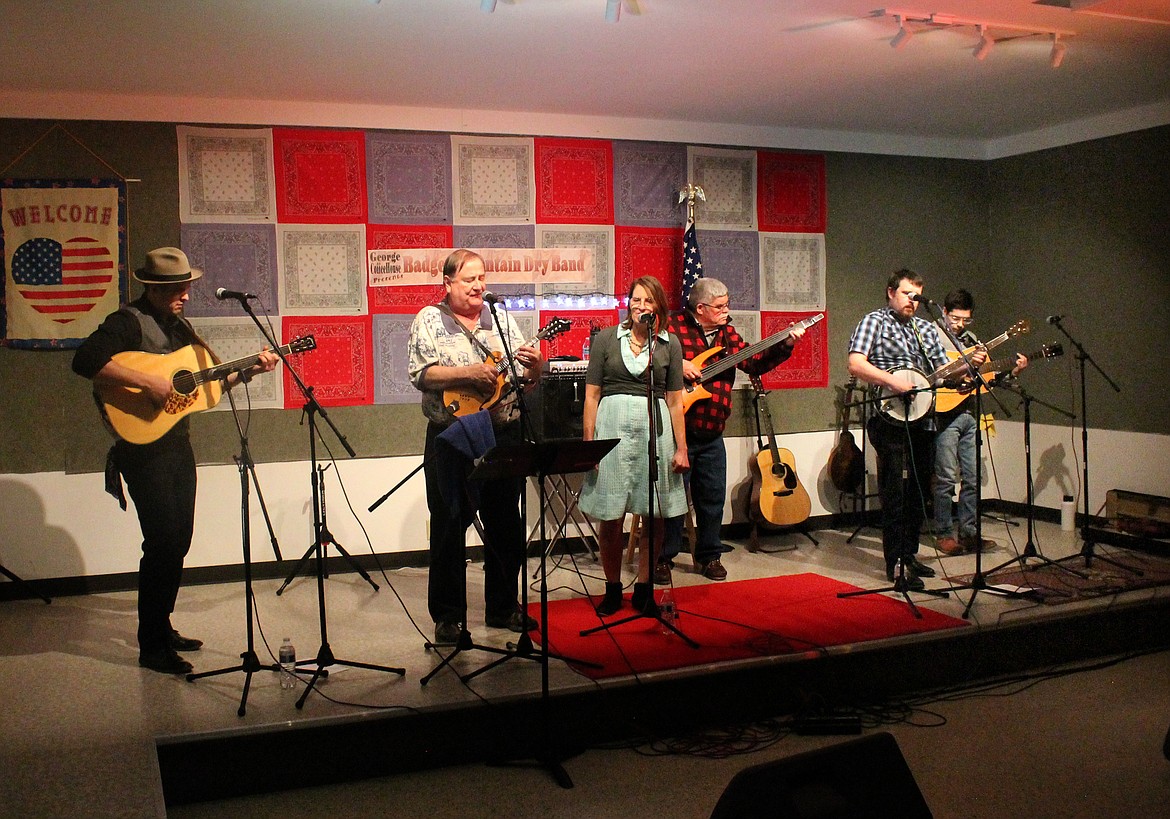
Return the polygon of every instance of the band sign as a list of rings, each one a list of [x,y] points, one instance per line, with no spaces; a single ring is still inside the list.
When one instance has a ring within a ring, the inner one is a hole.
[[[573,283],[594,281],[594,252],[588,248],[491,248],[487,249],[474,249],[484,260],[486,271],[493,284]],[[453,249],[422,248],[418,249],[381,249],[368,251],[369,285],[374,287],[442,284],[442,265]]]

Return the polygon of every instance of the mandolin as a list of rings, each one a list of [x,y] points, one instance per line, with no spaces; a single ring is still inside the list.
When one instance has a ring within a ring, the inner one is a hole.
[[[701,375],[698,381],[684,385],[683,400],[683,409],[684,413],[697,401],[710,398],[711,394],[702,384],[759,353],[787,339],[794,329],[811,327],[825,318],[823,313],[819,313],[792,325],[760,341],[747,346],[735,353],[713,362],[708,360],[724,349],[721,345],[712,347],[695,356],[692,360],[693,364],[701,370]]]
[[[854,392],[857,387],[857,380],[854,376],[847,383],[842,404],[842,422],[838,442],[830,454],[827,467],[830,480],[839,491],[845,493],[855,493],[863,482],[865,471],[864,454],[857,444],[853,434],[849,427]]]
[[[936,412],[943,413],[951,411],[976,392],[974,381],[954,389],[948,388],[938,389],[936,397]],[[1012,371],[1016,364],[1016,355],[985,362],[979,369],[981,375],[986,377]],[[1054,358],[1064,355],[1061,343],[1044,344],[1037,350],[1024,354],[1029,362]],[[983,388],[979,386],[978,391],[986,393]]]
[[[798,477],[794,457],[790,451],[777,445],[771,416],[767,406],[766,393],[759,378],[754,375],[751,380],[757,396],[757,405],[761,410],[768,443],[750,463],[753,476],[753,485],[750,510],[752,518],[757,521],[761,518],[777,526],[795,526],[808,519],[811,511],[811,499]]]
[[[443,396],[443,404],[453,416],[460,417],[490,408],[506,395],[505,387],[510,380],[508,376],[511,365],[511,359],[505,358],[502,353],[493,352],[485,359],[485,363],[494,363],[497,379],[492,394],[486,396],[475,391],[458,388],[445,390]],[[555,316],[531,339],[525,342],[520,347],[532,346],[543,340],[554,338],[570,329],[571,325],[569,321]]]
[[[170,377],[173,391],[161,408],[141,389],[109,384],[95,385],[95,396],[105,421],[120,438],[134,444],[147,444],[159,439],[186,415],[215,407],[222,395],[221,379],[233,372],[248,368],[259,361],[259,354],[216,364],[209,350],[201,345],[189,345],[164,355],[130,350],[115,355],[112,360],[140,372]],[[284,355],[310,351],[317,347],[312,335],[299,338],[278,349]]]

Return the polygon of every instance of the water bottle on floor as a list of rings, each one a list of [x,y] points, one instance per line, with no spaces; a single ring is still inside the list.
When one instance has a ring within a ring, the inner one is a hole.
[[[279,649],[278,655],[280,667],[280,685],[282,689],[293,689],[296,683],[296,658],[295,649],[289,637],[285,637]]]
[[[678,613],[675,601],[674,601],[672,588],[668,585],[661,592],[658,604],[661,618],[663,623],[661,631],[665,634],[673,634],[673,631],[667,626],[676,626],[678,618]]]

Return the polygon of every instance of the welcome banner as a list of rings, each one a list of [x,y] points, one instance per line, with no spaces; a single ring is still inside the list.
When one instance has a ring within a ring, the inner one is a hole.
[[[0,183],[0,254],[3,260],[3,342],[9,346],[31,349],[76,348],[123,299],[125,275],[125,184],[120,180],[7,180]]]

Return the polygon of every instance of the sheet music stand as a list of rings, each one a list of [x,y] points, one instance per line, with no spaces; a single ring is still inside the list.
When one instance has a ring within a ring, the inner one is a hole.
[[[618,443],[616,439],[600,441],[559,441],[537,444],[526,442],[498,445],[478,459],[467,480],[479,482],[537,476],[540,482],[540,515],[542,541],[544,536],[543,525],[546,509],[545,477],[584,471],[594,468],[604,455]],[[506,649],[474,643],[465,630],[452,652],[419,682],[424,685],[464,650],[478,650],[501,656],[486,665],[459,678],[465,682],[515,657],[542,661],[542,689],[547,686],[547,659],[551,656],[580,665],[600,667],[577,659],[551,654],[547,651],[547,589],[544,553],[542,549],[541,560],[541,650],[536,650],[527,631],[522,632],[515,644],[509,643]],[[525,600],[524,613],[526,617],[527,577],[522,582]]]

